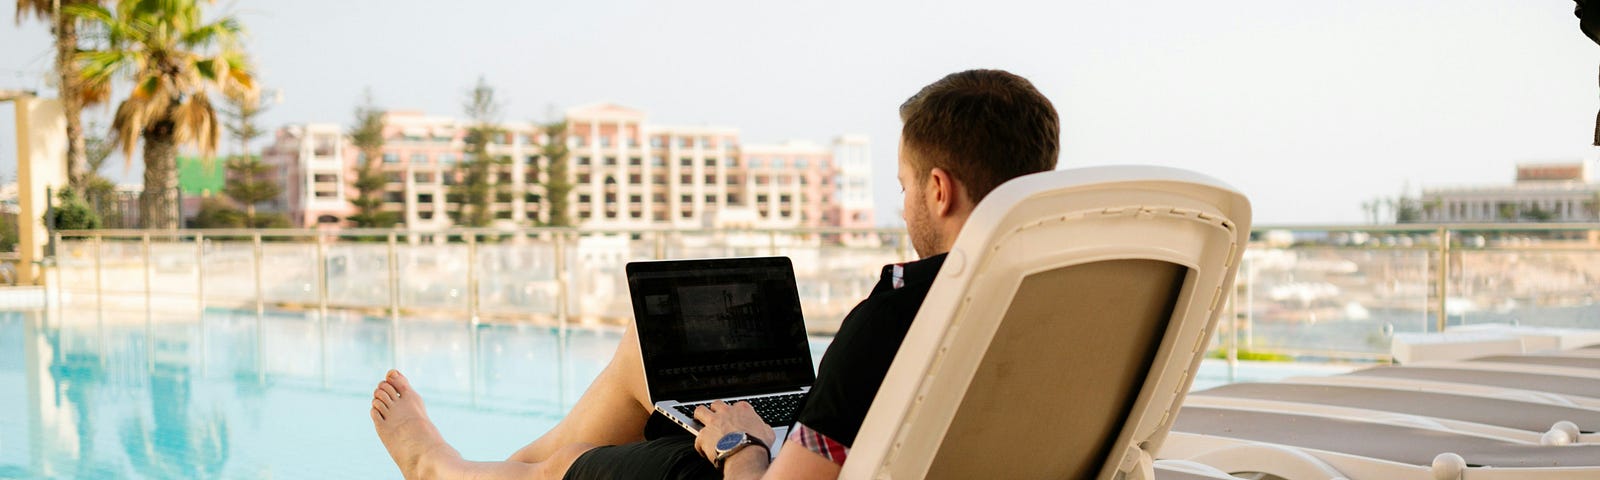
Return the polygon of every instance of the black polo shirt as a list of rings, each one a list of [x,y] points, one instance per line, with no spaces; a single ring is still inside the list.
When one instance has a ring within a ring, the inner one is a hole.
[[[885,266],[873,291],[847,315],[822,359],[817,378],[797,421],[848,448],[853,444],[861,424],[902,342],[945,258],[945,253],[910,263]]]

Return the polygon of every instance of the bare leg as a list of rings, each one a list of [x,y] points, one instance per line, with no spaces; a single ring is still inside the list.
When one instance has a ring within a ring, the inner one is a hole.
[[[375,391],[370,415],[380,438],[406,479],[412,480],[447,478],[496,479],[560,479],[574,460],[594,445],[570,444],[555,451],[541,462],[470,462],[463,459],[456,450],[445,442],[427,416],[421,396],[413,389],[406,378],[397,371],[391,370]]]
[[[644,427],[653,411],[645,384],[641,357],[638,347],[637,334],[630,324],[625,332],[611,361],[585,392],[572,410],[551,430],[510,456],[508,461],[537,462],[551,458],[569,445],[618,445],[642,440]]]

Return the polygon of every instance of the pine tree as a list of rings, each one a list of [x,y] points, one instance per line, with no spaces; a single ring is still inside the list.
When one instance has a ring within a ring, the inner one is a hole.
[[[387,182],[379,168],[384,142],[383,131],[385,127],[382,111],[376,107],[370,89],[364,92],[364,102],[355,109],[355,124],[351,129],[349,135],[362,156],[355,185],[356,195],[350,199],[351,204],[356,207],[357,213],[349,218],[356,227],[369,228],[386,228],[394,226],[399,220],[397,213],[382,210],[382,194]]]
[[[556,227],[566,227],[572,224],[567,214],[569,197],[573,187],[568,175],[570,151],[567,146],[567,123],[564,119],[543,125],[543,129],[548,139],[544,144],[542,154],[548,162],[548,180],[544,183],[545,196],[548,201],[549,209],[548,225]]]

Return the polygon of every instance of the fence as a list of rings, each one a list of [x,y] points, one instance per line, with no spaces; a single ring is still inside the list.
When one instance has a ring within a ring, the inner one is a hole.
[[[260,230],[98,231],[58,232],[54,299],[57,308],[144,309],[148,320],[158,311],[196,316],[211,308],[263,311],[280,309],[355,310],[388,317],[393,324],[415,317],[459,318],[476,327],[484,318],[496,323],[525,322],[556,326],[622,324],[632,315],[622,266],[633,260],[784,254],[794,259],[807,325],[814,333],[829,334],[852,306],[871,290],[881,265],[913,258],[904,230],[806,230],[604,231],[564,229],[403,231],[349,229],[336,232]],[[1440,331],[1459,325],[1491,322],[1538,326],[1600,328],[1600,296],[1593,287],[1600,278],[1600,224],[1546,225],[1495,225],[1308,226],[1258,228],[1242,262],[1236,286],[1215,338],[1215,347],[1229,358],[1273,355],[1387,361],[1390,337],[1395,333]]]

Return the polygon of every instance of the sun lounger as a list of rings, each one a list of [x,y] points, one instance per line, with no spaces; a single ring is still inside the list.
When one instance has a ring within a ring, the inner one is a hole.
[[[1312,415],[1227,408],[1188,406],[1182,410],[1162,454],[1166,458],[1181,458],[1209,465],[1234,474],[1263,473],[1291,479],[1333,478],[1398,480],[1411,479],[1533,480],[1550,479],[1600,478],[1600,445],[1541,445],[1433,428]]]
[[[1593,434],[1600,426],[1600,409],[1464,394],[1362,386],[1283,383],[1238,383],[1191,393],[1186,406],[1210,400],[1209,405],[1255,405],[1260,409],[1341,417],[1374,418],[1389,414],[1407,415],[1455,430],[1503,437],[1512,440],[1534,443],[1547,442],[1553,443],[1584,442],[1593,440],[1593,436],[1569,436],[1560,422],[1569,422],[1582,434]]]
[[[969,218],[907,335],[870,410],[843,469],[842,478],[1217,478],[1215,471],[1199,472],[1153,461],[1198,366],[1248,238],[1249,206],[1244,196],[1213,180],[1184,171],[1153,167],[1106,167],[1048,172],[1015,179],[992,192]]]
[[[1395,378],[1491,386],[1516,389],[1548,392],[1557,394],[1600,399],[1600,378],[1592,378],[1545,374],[1506,370],[1486,370],[1457,367],[1410,366],[1406,367],[1376,367],[1348,373],[1344,376]]]

